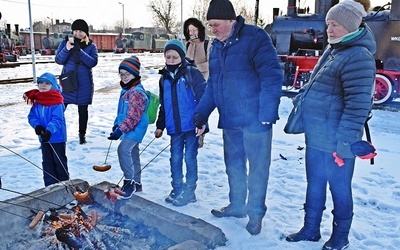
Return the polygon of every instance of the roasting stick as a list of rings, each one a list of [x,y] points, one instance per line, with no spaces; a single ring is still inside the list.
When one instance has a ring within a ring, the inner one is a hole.
[[[39,210],[36,214],[36,215],[29,225],[29,228],[32,229],[40,222],[43,217],[45,213],[43,211]],[[18,206],[30,209],[33,213],[35,209],[36,208],[33,208],[19,204],[12,203],[4,201],[0,201],[1,203],[5,203],[6,204]],[[9,213],[26,219],[29,219],[11,212],[0,209],[1,211]]]
[[[56,180],[57,180],[65,186],[69,188],[73,193],[78,193],[71,180],[70,181],[72,185],[72,187],[64,182],[62,182],[56,178],[56,177],[49,173],[39,166],[23,156],[8,148],[2,145],[0,145],[0,147],[1,147],[11,152],[20,157],[26,161],[30,163],[37,168],[41,170],[47,174],[52,177]],[[50,143],[49,143],[53,150],[54,152],[54,149]],[[58,155],[57,156],[58,158]],[[68,175],[69,177],[69,174]],[[87,195],[86,196],[87,198]]]

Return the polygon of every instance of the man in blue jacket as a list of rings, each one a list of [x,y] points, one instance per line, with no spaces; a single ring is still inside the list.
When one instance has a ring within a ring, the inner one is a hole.
[[[216,37],[212,44],[209,61],[209,76],[206,90],[195,111],[194,119],[199,135],[212,112],[217,107],[219,114],[218,128],[223,128],[224,157],[230,190],[229,195],[229,205],[220,209],[214,209],[210,212],[217,217],[236,217],[240,218],[249,216],[249,221],[245,229],[254,236],[260,233],[262,225],[262,221],[267,209],[265,204],[271,158],[272,124],[278,120],[278,108],[280,101],[283,77],[282,72],[275,49],[269,36],[264,30],[256,26],[245,24],[242,16],[236,16],[232,3],[228,0],[211,0],[207,14],[208,25]],[[249,170],[247,170],[247,160],[249,164]]]

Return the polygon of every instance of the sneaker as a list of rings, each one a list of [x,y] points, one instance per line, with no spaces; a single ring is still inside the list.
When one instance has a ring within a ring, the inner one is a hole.
[[[181,193],[182,192],[174,189],[170,192],[170,193],[168,197],[165,198],[165,202],[170,203],[172,203]]]
[[[122,188],[121,189],[124,193],[125,194],[121,194],[120,197],[122,199],[129,199],[131,198],[133,193],[135,190],[135,182],[132,180],[124,180],[124,183]]]
[[[252,235],[258,235],[260,233],[262,226],[262,219],[264,218],[256,217],[250,217],[249,220],[248,225],[247,223],[246,230]]]
[[[135,182],[135,192],[142,192],[143,190],[142,183],[138,182]]]
[[[172,202],[172,204],[175,206],[184,206],[190,203],[193,203],[197,201],[195,193],[193,191],[189,191],[185,190],[177,197]]]
[[[219,218],[226,217],[231,217],[242,218],[246,217],[246,213],[242,210],[234,209],[229,206],[225,207],[223,207],[219,209],[212,209],[211,212],[213,215]]]

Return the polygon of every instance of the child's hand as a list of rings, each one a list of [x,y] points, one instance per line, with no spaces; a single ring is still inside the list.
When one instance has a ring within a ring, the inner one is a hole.
[[[45,132],[44,128],[40,125],[39,125],[35,127],[35,131],[36,135],[40,135],[45,133]]]
[[[155,133],[154,131],[155,137],[155,138],[159,138],[163,135],[163,131],[160,129],[156,129]]]

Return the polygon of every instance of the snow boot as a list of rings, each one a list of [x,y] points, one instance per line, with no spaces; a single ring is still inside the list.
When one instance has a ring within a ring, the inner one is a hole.
[[[171,182],[173,188],[169,195],[165,198],[165,202],[170,203],[171,203],[181,194],[183,187],[183,183],[175,184],[177,183]]]
[[[125,194],[120,195],[120,198],[123,199],[130,199],[132,195],[135,190],[135,182],[132,180],[124,180],[124,183],[121,189],[121,191],[125,192]]]
[[[197,186],[196,184],[192,185],[187,185],[185,184],[183,189],[180,195],[173,200],[172,204],[175,206],[184,206],[188,204],[188,203],[192,203],[197,201],[196,199],[195,190]]]
[[[286,237],[286,241],[291,242],[307,241],[311,241],[315,242],[319,241],[321,237],[320,230],[320,225],[322,218],[322,214],[325,207],[321,209],[316,209],[307,207],[305,203],[304,206],[305,214],[304,221],[304,225],[300,230],[299,232],[292,234],[291,234]]]
[[[333,231],[330,238],[323,246],[322,250],[341,250],[346,249],[349,245],[348,235],[349,233],[352,221],[352,216],[348,219],[343,220],[338,218],[334,216],[334,219],[332,224],[333,226]]]
[[[79,143],[82,144],[86,144],[87,142],[85,136],[85,134],[79,134]]]

